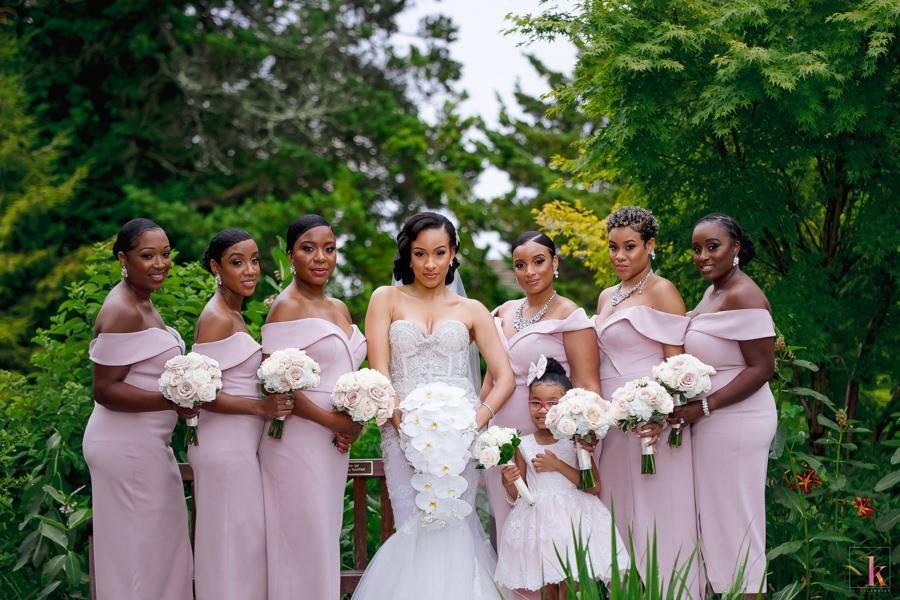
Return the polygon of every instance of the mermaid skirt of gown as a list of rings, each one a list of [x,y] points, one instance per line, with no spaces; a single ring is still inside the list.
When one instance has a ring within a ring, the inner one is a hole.
[[[467,518],[449,523],[444,528],[425,528],[420,523],[410,479],[413,472],[400,448],[398,436],[388,424],[382,431],[382,449],[387,483],[398,529],[382,546],[365,572],[353,596],[353,600],[419,600],[425,598],[432,600],[495,600],[514,597],[499,591],[492,577],[496,563],[496,558],[474,511]],[[463,473],[470,485],[462,499],[473,505],[479,477],[471,462]]]

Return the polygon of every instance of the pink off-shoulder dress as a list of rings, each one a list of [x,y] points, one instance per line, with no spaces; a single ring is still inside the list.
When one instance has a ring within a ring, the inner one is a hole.
[[[680,571],[697,547],[697,538],[691,432],[685,429],[681,448],[670,448],[667,443],[667,434],[663,433],[656,444],[656,475],[641,475],[641,442],[637,435],[612,428],[598,447],[598,468],[601,485],[601,499],[614,514],[618,530],[625,539],[631,530],[635,554],[644,574],[643,561],[649,556],[647,541],[652,539],[655,525],[658,562],[661,579],[668,582],[676,564]],[[658,311],[646,306],[636,305],[616,311],[604,321],[596,323],[600,354],[600,373],[602,396],[609,400],[617,388],[634,379],[651,376],[652,367],[664,361],[663,345],[682,345],[688,322],[686,317]],[[689,593],[696,598],[700,597],[701,586],[695,554],[687,580]]]
[[[541,354],[558,360],[569,373],[569,362],[565,352],[563,335],[567,332],[593,328],[593,323],[580,307],[564,319],[552,319],[542,320],[520,331],[508,338],[502,329],[502,319],[497,316],[499,308],[494,311],[494,320],[500,337],[508,354],[515,377],[516,386],[512,394],[491,421],[491,425],[517,428],[523,436],[535,432],[528,405],[529,393],[527,378],[530,363],[538,361]],[[496,522],[497,539],[499,539],[511,507],[506,499],[506,494],[501,482],[501,474],[499,468],[485,470],[485,478],[491,506]]]
[[[347,475],[349,455],[340,453],[332,443],[334,432],[312,421],[291,415],[285,418],[283,438],[276,440],[263,433],[259,451],[265,506],[267,543],[269,600],[294,600],[301,598],[332,600],[339,598],[340,582],[339,540],[343,516],[343,498]],[[262,348],[264,355],[289,347],[304,349],[321,367],[320,386],[303,392],[310,401],[327,410],[331,410],[331,392],[338,377],[359,368],[366,356],[366,339],[355,325],[350,337],[337,325],[320,317],[266,324],[262,328]]]
[[[765,485],[769,447],[775,433],[777,418],[773,395],[767,382],[749,397],[732,405],[718,409],[691,425],[694,475],[702,554],[710,584],[715,592],[720,593],[730,587],[737,568],[746,556],[743,592],[756,593],[765,583]],[[685,350],[716,369],[717,374],[712,377],[711,394],[728,384],[747,366],[738,342],[775,336],[774,323],[768,311],[763,309],[739,309],[696,315],[691,318],[684,342]]]
[[[196,596],[198,600],[222,600],[265,599],[267,582],[265,528],[262,482],[257,453],[265,422],[261,417],[242,414],[225,414],[202,410],[199,416],[198,433],[199,445],[188,447],[188,459],[193,468],[197,513],[194,550]],[[222,373],[223,393],[259,400],[256,372],[261,361],[261,347],[248,333],[238,332],[220,341],[194,344],[192,350],[217,360]]]
[[[84,433],[83,454],[90,470],[97,599],[102,600],[188,600],[192,598],[193,565],[184,490],[174,454],[170,445],[172,433],[178,418],[174,411],[131,412],[115,411],[95,403]],[[122,333],[101,333],[90,344],[89,357],[94,363],[107,366],[131,366],[123,382],[143,390],[157,391],[159,378],[168,359],[183,353],[185,344],[174,329],[149,328],[138,332]]]

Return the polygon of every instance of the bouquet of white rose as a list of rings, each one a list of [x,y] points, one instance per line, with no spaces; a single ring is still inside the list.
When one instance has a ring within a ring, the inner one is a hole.
[[[674,402],[671,396],[663,386],[647,377],[629,381],[613,393],[610,413],[613,419],[624,432],[647,422],[664,423],[674,407]],[[642,454],[641,474],[655,474],[656,470],[655,461],[655,446],[641,438]]]
[[[320,381],[320,366],[304,351],[297,348],[285,348],[274,352],[265,360],[261,364],[257,372],[257,376],[261,381],[266,391],[270,393],[289,393],[295,390],[307,389],[317,386]],[[283,426],[284,416],[273,419],[268,430],[268,435],[276,439],[281,439],[283,432]]]
[[[564,439],[583,440],[588,443],[593,443],[605,437],[610,427],[614,424],[609,415],[609,404],[597,394],[580,388],[573,388],[566,392],[557,405],[550,408],[546,414],[545,423],[555,438],[559,440]],[[597,486],[591,465],[591,457],[588,451],[576,444],[576,452],[580,470],[579,489],[589,489]]]
[[[332,404],[335,411],[347,413],[356,422],[365,424],[373,418],[378,426],[384,425],[391,416],[394,409],[394,391],[389,379],[379,371],[372,369],[361,369],[340,376],[336,382],[332,392]]]
[[[708,393],[711,388],[710,376],[716,373],[715,369],[689,354],[680,354],[668,358],[661,364],[653,368],[652,373],[655,380],[663,386],[672,397],[675,405],[681,405],[698,396]],[[668,442],[671,447],[680,447],[682,439],[680,424],[674,424],[671,429]]]
[[[218,392],[222,387],[221,372],[217,361],[207,356],[193,352],[183,355],[175,356],[167,361],[159,380],[159,390],[165,398],[179,406],[189,409],[215,400]],[[198,416],[186,419],[187,430],[186,443],[190,445],[199,445],[197,432]]]
[[[457,387],[441,383],[431,383],[419,387],[402,400],[399,407],[404,412],[400,427],[402,449],[415,472],[410,482],[416,493],[415,502],[420,511],[420,525],[427,527],[444,527],[451,519],[461,519],[471,513],[472,507],[460,497],[468,488],[468,481],[461,475],[471,457],[470,448],[475,432],[475,410],[465,391]]]
[[[484,469],[507,464],[514,458],[515,450],[520,444],[519,432],[513,428],[505,428],[497,426],[491,426],[477,437],[473,451],[478,462],[476,469]],[[524,481],[520,476],[513,482],[520,496],[530,505],[534,505],[535,501],[533,496]]]

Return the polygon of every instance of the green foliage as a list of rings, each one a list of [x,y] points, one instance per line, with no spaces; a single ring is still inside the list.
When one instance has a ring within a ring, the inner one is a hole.
[[[31,358],[32,369],[28,377],[0,370],[0,399],[3,413],[0,422],[0,462],[3,468],[3,491],[0,495],[0,589],[4,598],[87,598],[86,520],[90,516],[89,475],[81,452],[81,438],[92,407],[91,368],[87,353],[94,320],[109,289],[119,280],[117,264],[110,259],[110,245],[97,245],[87,259],[85,277],[69,286],[67,296],[51,319],[49,327],[38,332],[36,340],[39,349]],[[195,321],[213,291],[213,282],[198,263],[174,266],[164,287],[153,298],[165,321],[191,341]]]
[[[31,332],[30,325],[42,311],[50,309],[61,297],[62,283],[69,280],[79,255],[60,256],[66,227],[64,223],[54,223],[49,216],[70,204],[76,188],[87,172],[83,167],[68,177],[58,175],[57,162],[65,147],[65,138],[61,133],[47,143],[38,139],[39,128],[27,111],[27,100],[22,90],[22,79],[15,70],[19,62],[14,40],[3,27],[0,31],[0,266],[0,305],[11,307],[0,318],[0,363],[22,367],[27,363],[27,337]]]
[[[536,38],[569,39],[580,51],[573,79],[554,89],[555,112],[573,111],[602,126],[581,135],[575,156],[557,159],[557,165],[577,181],[622,184],[632,199],[652,209],[662,221],[665,240],[675,240],[672,262],[661,252],[667,272],[685,292],[697,292],[697,278],[674,269],[689,251],[690,230],[696,218],[714,210],[738,217],[756,241],[760,259],[750,270],[769,295],[777,321],[790,339],[802,339],[811,358],[823,366],[811,385],[818,392],[847,398],[849,417],[855,417],[861,387],[872,386],[879,375],[889,371],[889,387],[898,386],[891,351],[898,338],[899,213],[894,192],[900,184],[900,88],[899,4],[896,0],[798,3],[785,0],[686,2],[643,1],[626,3],[583,2],[568,12],[550,9],[539,15],[514,18],[515,29]]]

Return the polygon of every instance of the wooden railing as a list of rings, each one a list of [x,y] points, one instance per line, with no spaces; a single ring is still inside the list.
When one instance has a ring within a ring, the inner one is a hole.
[[[383,463],[381,459],[351,459],[348,468],[348,478],[353,481],[352,491],[353,509],[353,551],[354,569],[341,571],[341,594],[349,594],[354,591],[369,561],[366,539],[367,503],[366,481],[372,478],[379,479],[379,486],[381,521],[381,542],[383,543],[393,532],[394,527],[392,510],[385,480]],[[193,501],[194,493],[194,478],[191,466],[185,463],[178,464],[182,480],[191,486],[191,540],[193,544],[193,533],[196,520],[196,505]],[[88,528],[90,598],[96,600],[93,541],[89,522]]]

